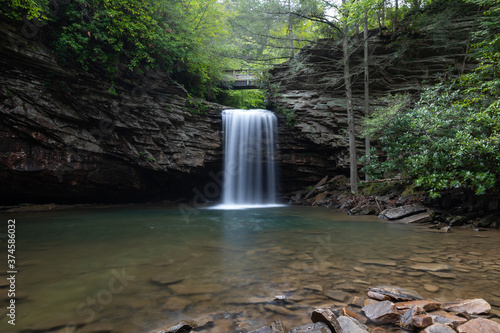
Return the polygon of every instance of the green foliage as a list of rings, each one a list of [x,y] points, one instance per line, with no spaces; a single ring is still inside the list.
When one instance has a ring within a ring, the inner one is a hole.
[[[229,31],[227,20],[228,13],[219,0],[155,0],[73,0],[59,3],[56,10],[49,11],[49,0],[1,0],[0,16],[26,21],[32,19],[45,20],[44,28],[48,31],[54,48],[61,62],[77,64],[86,70],[104,70],[112,82],[119,69],[119,64],[124,64],[132,71],[144,72],[151,68],[160,68],[169,73],[196,96],[209,96],[216,87],[224,69],[228,67]],[[38,27],[39,22],[30,22]]]
[[[383,178],[383,174],[384,170],[382,167],[376,148],[371,147],[370,151],[370,155],[364,155],[359,158],[358,162],[364,165],[360,172],[361,173],[365,173],[369,175],[369,179],[379,179]]]
[[[403,110],[409,106],[411,99],[410,94],[406,93],[402,94],[389,94],[377,100],[378,103],[386,106],[383,107],[378,107],[367,117],[363,118],[363,129],[359,136],[363,137],[367,135],[371,137],[383,131],[386,126],[393,121],[396,116]]]
[[[403,176],[410,176],[414,181],[415,185],[428,191],[431,196],[438,196],[442,190],[457,187],[465,187],[474,189],[480,195],[495,185],[497,176],[500,172],[500,117],[484,119],[478,105],[463,103],[462,96],[468,94],[449,83],[441,83],[424,91],[418,104],[413,108],[402,111],[388,123],[379,138],[383,152],[386,158],[382,163],[373,157],[372,163],[369,167],[392,173],[398,172]]]
[[[193,96],[194,95],[188,95],[188,97],[186,101],[186,109],[195,115],[205,115],[209,112],[211,108],[209,104],[208,104],[203,100]]]
[[[365,161],[365,170],[375,175],[377,171],[384,174],[407,176],[411,178],[416,187],[426,190],[433,197],[439,196],[442,190],[461,187],[473,189],[477,194],[482,194],[496,185],[499,179],[500,167],[500,0],[467,0],[467,4],[474,4],[483,7],[483,14],[480,18],[478,27],[472,38],[473,43],[470,55],[479,63],[475,71],[464,75],[454,81],[444,81],[423,91],[419,102],[410,109],[407,102],[397,105],[389,101],[388,108],[378,110],[372,118],[365,121],[365,131],[375,135],[380,142],[381,151],[369,161]]]
[[[184,54],[183,43],[174,31],[176,21],[167,20],[172,13],[159,1],[135,0],[73,0],[65,7],[57,21],[58,28],[55,44],[55,48],[62,60],[67,62],[75,60],[85,69],[95,64],[102,65],[108,74],[112,76],[117,72],[120,59],[125,60],[130,70],[138,69],[143,70],[160,65],[166,70],[171,71],[175,63],[181,59]]]
[[[49,0],[0,0],[0,15],[3,15],[11,19],[18,20],[22,20],[25,16],[28,20],[35,19],[46,20],[47,18],[46,14],[49,4]]]
[[[220,91],[217,97],[217,101],[221,104],[240,109],[261,109],[265,108],[265,101],[264,103],[265,94],[262,90],[252,89],[247,90],[224,90]]]
[[[277,106],[276,109],[277,112],[285,116],[285,117],[287,121],[287,126],[291,127],[295,123],[295,119],[297,116],[295,112],[295,110],[286,109],[286,108],[279,106]]]

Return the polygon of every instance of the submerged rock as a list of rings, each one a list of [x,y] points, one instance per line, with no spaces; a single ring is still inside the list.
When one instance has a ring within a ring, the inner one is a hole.
[[[184,295],[207,294],[212,294],[219,293],[223,291],[223,287],[221,285],[217,284],[192,285],[192,284],[175,284],[168,286],[175,294],[180,295]]]
[[[170,275],[172,274],[164,273],[160,273],[162,274],[157,274],[151,277],[150,280],[152,283],[162,285],[167,285],[172,284],[179,283],[183,281],[183,278],[175,276]]]
[[[343,291],[339,290],[329,290],[331,291],[327,291],[323,294],[328,297],[332,299],[340,302],[344,302],[349,296],[349,294]]]
[[[266,309],[270,311],[285,315],[289,316],[293,316],[295,313],[292,311],[284,307],[271,304],[267,304],[263,307]]]
[[[154,333],[188,333],[192,331],[193,329],[197,327],[197,324],[191,321],[185,321],[183,320],[172,326],[165,327],[159,330],[151,332]]]
[[[436,272],[439,271],[444,271],[449,270],[452,268],[450,266],[443,264],[423,263],[419,263],[411,266],[409,267],[415,270],[430,271]]]

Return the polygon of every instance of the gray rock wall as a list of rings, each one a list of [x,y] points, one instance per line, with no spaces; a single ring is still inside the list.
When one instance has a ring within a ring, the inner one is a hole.
[[[60,202],[76,202],[129,201],[141,199],[193,197],[192,189],[209,181],[209,171],[218,172],[221,167],[221,106],[205,104],[206,114],[196,114],[196,103],[189,103],[186,90],[161,72],[134,74],[120,69],[114,88],[117,93],[110,93],[109,81],[103,80],[105,73],[87,72],[60,66],[53,55],[42,42],[24,37],[21,31],[2,22],[0,29],[0,204],[53,201]]]

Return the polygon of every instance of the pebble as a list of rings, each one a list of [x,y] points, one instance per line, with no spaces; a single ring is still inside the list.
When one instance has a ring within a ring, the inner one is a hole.
[[[429,292],[437,292],[441,289],[438,286],[430,284],[424,284],[424,289]]]

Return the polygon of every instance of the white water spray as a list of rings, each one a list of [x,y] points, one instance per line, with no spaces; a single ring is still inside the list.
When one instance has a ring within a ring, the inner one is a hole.
[[[275,115],[270,111],[258,109],[254,110],[234,110],[224,110],[222,114],[224,134],[224,181],[222,203],[221,208],[240,208],[270,206],[276,206],[276,185],[277,179],[274,159],[275,147],[277,143],[277,120]]]

